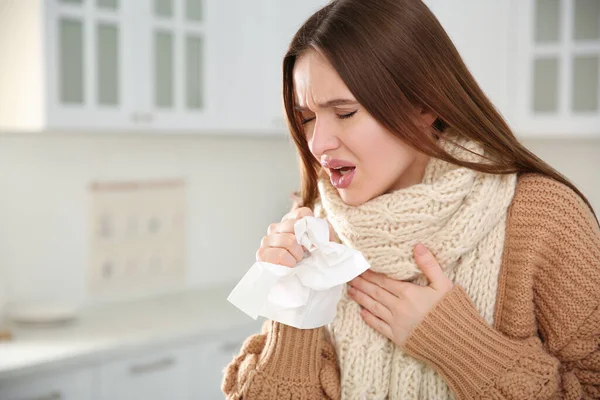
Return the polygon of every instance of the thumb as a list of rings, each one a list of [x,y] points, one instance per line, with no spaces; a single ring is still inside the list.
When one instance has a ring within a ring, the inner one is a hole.
[[[442,289],[450,280],[444,273],[438,262],[434,256],[423,244],[419,243],[414,247],[414,256],[418,266],[430,283],[430,286],[435,289]]]

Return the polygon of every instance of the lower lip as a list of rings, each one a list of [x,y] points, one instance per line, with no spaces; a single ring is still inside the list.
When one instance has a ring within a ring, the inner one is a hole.
[[[356,171],[355,167],[352,171],[346,174],[342,175],[340,171],[335,170],[331,170],[331,174],[330,179],[333,186],[338,189],[346,189],[351,183]]]

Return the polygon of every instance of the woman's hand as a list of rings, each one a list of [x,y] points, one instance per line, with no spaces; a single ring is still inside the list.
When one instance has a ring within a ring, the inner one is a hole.
[[[262,239],[261,246],[256,253],[256,261],[260,261],[289,267],[293,267],[304,258],[305,250],[297,241],[295,235],[294,226],[297,221],[307,216],[313,216],[313,212],[310,208],[302,207],[293,210],[284,216],[280,222],[271,224],[268,228],[267,235]],[[334,240],[335,234],[332,227],[328,221],[330,241]]]
[[[304,248],[297,242],[294,231],[294,224],[300,219],[306,216],[313,216],[312,210],[306,207],[302,207],[294,210],[285,215],[279,223],[273,223],[268,227],[267,236],[263,237],[261,242],[261,246],[256,253],[256,260],[289,267],[293,267],[304,258]]]
[[[454,286],[453,282],[443,273],[442,269],[432,253],[421,243],[414,247],[414,256],[418,266],[429,281],[429,286],[421,286],[411,283],[392,279],[384,275],[368,270],[350,282],[349,296],[362,306],[361,315],[368,325],[400,346],[404,346],[410,334],[433,308]]]

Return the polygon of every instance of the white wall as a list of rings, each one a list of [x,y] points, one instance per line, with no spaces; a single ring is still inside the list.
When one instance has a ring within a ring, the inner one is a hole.
[[[0,264],[9,271],[10,284],[9,293],[13,300],[32,296],[56,298],[62,296],[86,302],[87,200],[87,184],[94,179],[149,179],[167,177],[186,177],[189,187],[189,266],[188,286],[205,285],[221,281],[235,282],[253,262],[254,254],[269,223],[278,220],[289,207],[288,194],[299,185],[297,163],[293,145],[284,138],[215,138],[192,136],[42,135],[0,136]],[[600,140],[529,140],[524,141],[531,149],[574,181],[600,212]]]
[[[598,216],[600,217],[600,138],[598,139],[578,139],[574,140],[558,139],[526,139],[522,141],[528,148],[545,161],[562,173],[568,178],[579,188],[592,204]]]
[[[269,223],[277,221],[290,208],[289,193],[298,187],[297,163],[293,145],[285,138],[262,139],[152,136],[84,135],[35,135],[0,136],[0,265],[9,270],[9,295],[12,300],[27,298],[60,298],[66,296],[67,300],[86,301],[86,277],[88,213],[88,184],[94,180],[120,180],[183,177],[187,179],[189,199],[189,214],[188,285],[205,285],[219,281],[234,281],[253,263],[255,253]]]

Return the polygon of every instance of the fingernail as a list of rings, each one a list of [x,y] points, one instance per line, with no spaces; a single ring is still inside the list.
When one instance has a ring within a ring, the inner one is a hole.
[[[418,243],[415,247],[415,253],[420,256],[423,255],[427,254],[428,250],[422,243]]]

